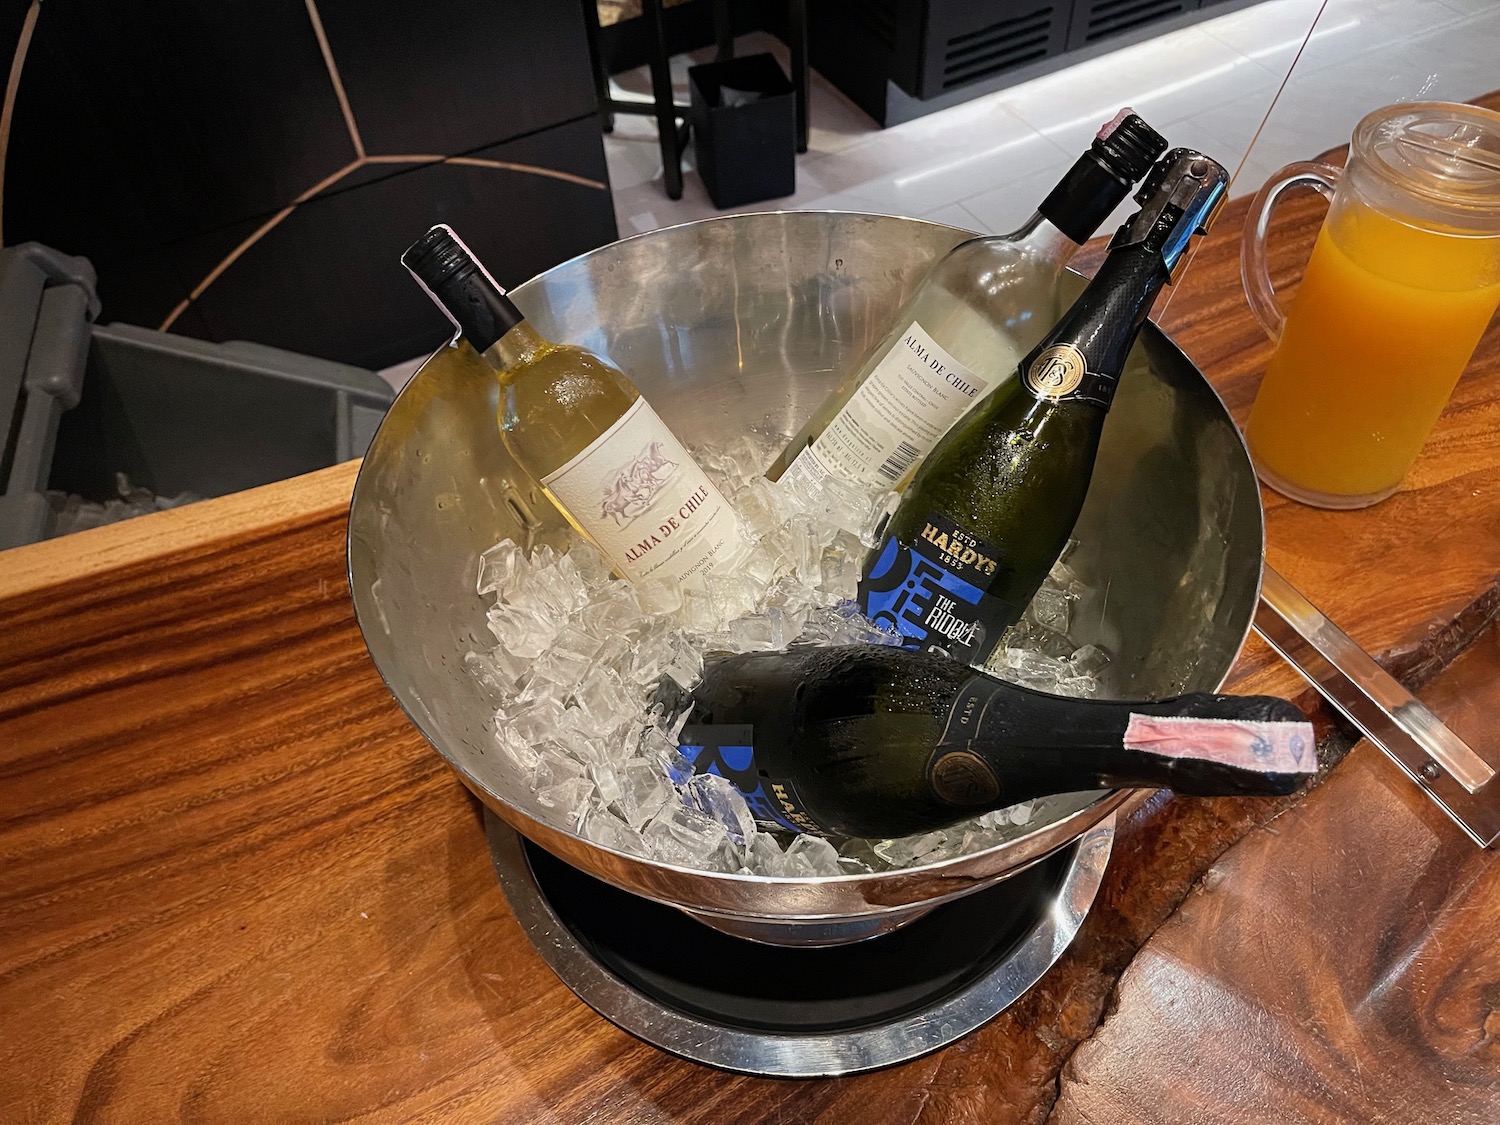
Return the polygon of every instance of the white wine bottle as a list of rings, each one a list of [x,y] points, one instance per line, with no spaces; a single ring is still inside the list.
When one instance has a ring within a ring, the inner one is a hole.
[[[936,263],[896,315],[890,331],[819,408],[766,472],[768,479],[813,492],[830,476],[873,497],[901,486],[952,424],[1013,372],[1016,362],[1057,319],[1060,273],[1079,246],[1091,236],[1166,148],[1166,142],[1140,118],[1126,110],[1106,125],[1023,226],[1010,234],[974,238],[960,244]]]
[[[875,622],[902,633],[908,647],[938,650],[975,666],[983,663],[1009,626],[1018,619],[1066,545],[1084,502],[1109,406],[1131,348],[1160,289],[1179,274],[1193,235],[1205,232],[1226,197],[1228,174],[1222,166],[1192,149],[1176,149],[1161,160],[1137,194],[1143,209],[1116,233],[1104,262],[1081,296],[1018,366],[1018,375],[950,430],[923,464],[886,525],[882,542],[867,558],[859,588],[860,608]]]
[[[492,370],[498,387],[498,435],[519,465],[534,478],[572,526],[598,547],[619,573],[636,584],[654,578],[693,587],[717,567],[731,565],[743,548],[736,517],[723,497],[626,376],[592,352],[577,346],[551,341],[536,331],[448,226],[434,226],[402,255],[402,262],[457,327],[459,334]]]
[[[885,838],[937,829],[978,814],[1049,794],[1123,787],[1165,787],[1187,795],[1285,795],[1317,771],[1314,730],[1295,705],[1276,697],[1191,694],[1165,700],[1129,702],[1072,699],[1038,692],[978,674],[950,658],[882,646],[856,645],[741,654],[711,661],[691,694],[664,680],[656,698],[671,715],[688,712],[679,747],[698,773],[719,773],[741,790],[758,822],[768,827],[838,836]]]

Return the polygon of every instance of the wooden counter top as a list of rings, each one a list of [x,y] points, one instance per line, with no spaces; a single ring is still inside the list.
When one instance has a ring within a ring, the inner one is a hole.
[[[344,518],[354,467],[345,467],[0,555],[0,1122],[359,1121],[622,1123],[820,1122],[828,1123],[1042,1122],[1056,1098],[1059,1069],[1097,1025],[1117,977],[1219,855],[1277,811],[1267,802],[1153,800],[1122,827],[1109,873],[1089,921],[1059,965],[1010,1011],[944,1052],[875,1074],[840,1080],[780,1081],[729,1076],[674,1059],[620,1032],[581,1003],[549,972],[512,919],[491,870],[477,805],[396,708],[363,650],[344,581]],[[1500,567],[1500,348],[1492,332],[1404,490],[1364,513],[1317,513],[1267,495],[1270,560],[1357,639],[1414,683],[1451,664],[1496,613]],[[1231,205],[1165,312],[1164,323],[1242,417],[1268,350],[1238,293],[1236,246],[1243,205]],[[1301,694],[1300,680],[1254,644],[1235,669],[1234,687]],[[1289,208],[1276,271],[1294,277],[1320,213]],[[1363,861],[1378,865],[1386,847],[1426,847],[1427,817],[1394,824]],[[1330,837],[1313,834],[1305,851],[1276,853],[1276,864],[1317,870]],[[1336,771],[1388,772],[1366,751]],[[1357,838],[1365,825],[1349,817],[1318,830]],[[1494,884],[1492,856],[1475,852],[1464,861]],[[1370,884],[1372,896],[1405,893],[1396,876]],[[1084,1106],[1065,1121],[1111,1122]],[[1308,912],[1279,923],[1314,927]]]

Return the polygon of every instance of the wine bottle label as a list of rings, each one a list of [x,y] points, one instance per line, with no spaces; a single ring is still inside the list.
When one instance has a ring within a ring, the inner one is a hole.
[[[1085,357],[1079,348],[1069,342],[1048,346],[1022,367],[1022,383],[1032,396],[1043,401],[1083,400],[1108,409],[1117,380],[1088,371]]]
[[[1132,713],[1123,740],[1125,748],[1172,758],[1191,758],[1264,773],[1315,773],[1317,769],[1315,733],[1310,723],[1197,718],[1188,716],[1154,716]]]
[[[904,647],[939,652],[970,664],[984,658],[1022,608],[988,592],[1008,579],[1010,570],[999,548],[963,529],[939,512],[929,512],[919,532],[907,543],[887,534],[874,563],[858,586],[860,608],[874,623],[894,629],[909,640]]]
[[[914,321],[874,368],[822,433],[799,454],[783,475],[797,481],[829,475],[870,488],[889,488],[900,481],[929,453],[945,432],[988,391],[991,383],[973,374]]]
[[[697,586],[716,564],[737,555],[741,542],[733,509],[643,398],[639,399],[600,436],[562,467],[542,478],[544,488],[601,549],[619,571],[636,584],[655,576]]]
[[[742,793],[752,814],[759,823],[798,832],[822,832],[822,828],[804,811],[794,785],[787,779],[776,779],[763,774],[757,764],[754,751],[754,733],[752,724],[687,724],[680,733],[678,750],[693,764],[695,773],[713,773],[726,778]]]

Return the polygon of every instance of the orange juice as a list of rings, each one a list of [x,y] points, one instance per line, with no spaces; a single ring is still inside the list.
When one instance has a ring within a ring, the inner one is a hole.
[[[1250,416],[1245,435],[1262,477],[1288,494],[1333,506],[1360,506],[1393,493],[1418,453],[1500,301],[1500,239],[1425,229],[1404,223],[1357,200],[1339,200],[1324,223]]]

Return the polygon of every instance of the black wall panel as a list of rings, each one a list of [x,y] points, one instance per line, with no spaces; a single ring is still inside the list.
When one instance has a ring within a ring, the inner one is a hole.
[[[470,243],[486,251],[493,273],[514,283],[616,236],[579,2],[562,0],[48,0],[36,8],[34,32],[20,75],[5,162],[0,233],[6,245],[33,239],[94,260],[105,318],[218,339],[244,338],[367,366],[399,361],[436,341],[432,312],[395,257],[429,222],[448,215]],[[10,59],[28,3],[0,12],[0,53]],[[521,163],[530,170],[433,163],[433,157]]]

